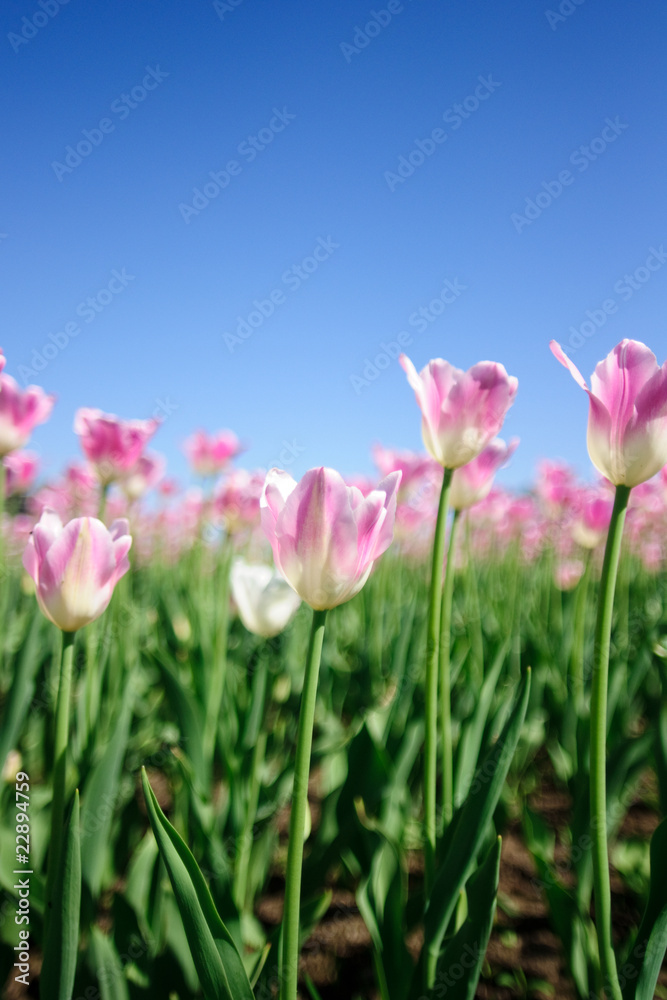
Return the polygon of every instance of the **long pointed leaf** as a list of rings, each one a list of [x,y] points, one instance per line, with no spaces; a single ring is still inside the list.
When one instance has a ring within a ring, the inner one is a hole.
[[[49,928],[44,949],[44,957],[40,978],[40,996],[47,1000],[71,1000],[75,976],[78,952],[81,893],[81,868],[79,823],[80,819],[79,794],[77,789],[65,839],[64,849],[61,858],[60,869],[57,874],[54,890],[55,907],[49,921]]]
[[[191,852],[180,836],[161,811],[147,778],[145,769],[142,769],[142,785],[152,828],[173,888],[194,962],[206,1000],[253,1000],[253,994],[241,958],[227,929],[220,918],[202,874]]]

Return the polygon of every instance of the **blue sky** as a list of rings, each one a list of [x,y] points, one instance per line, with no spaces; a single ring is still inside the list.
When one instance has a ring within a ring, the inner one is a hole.
[[[50,474],[79,452],[71,421],[78,405],[94,406],[130,418],[159,413],[165,420],[153,443],[181,479],[187,472],[179,446],[192,429],[230,427],[248,444],[245,466],[283,464],[296,476],[321,463],[349,472],[371,470],[370,445],[421,448],[419,410],[395,356],[400,342],[419,369],[434,356],[465,368],[482,359],[499,360],[519,379],[519,393],[504,430],[522,441],[503,482],[526,486],[540,456],[567,458],[586,475],[586,398],[547,350],[551,337],[568,346],[584,376],[624,336],[646,341],[662,361],[667,353],[667,225],[665,211],[664,42],[667,12],[657,0],[630,9],[626,2],[436,0],[307,2],[143,0],[134,4],[86,4],[81,0],[6,0],[1,13],[0,64],[4,101],[0,256],[4,283],[0,306],[7,371],[23,382],[37,382],[59,397],[51,419],[32,438]]]

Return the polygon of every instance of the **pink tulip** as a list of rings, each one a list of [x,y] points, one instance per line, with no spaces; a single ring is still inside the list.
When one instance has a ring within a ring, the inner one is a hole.
[[[47,395],[39,386],[29,386],[23,391],[10,375],[0,374],[0,458],[23,447],[27,442],[34,428],[48,419],[56,397]]]
[[[166,466],[166,460],[163,455],[156,453],[147,453],[139,457],[136,461],[124,474],[120,482],[121,487],[126,497],[131,501],[137,500],[156,485],[163,477]]]
[[[232,459],[238,455],[243,449],[236,435],[231,430],[221,430],[210,436],[203,430],[199,430],[186,440],[183,449],[194,472],[198,475],[206,477],[218,474],[224,470]]]
[[[565,591],[569,591],[574,589],[583,575],[585,567],[584,563],[580,560],[572,559],[566,559],[556,563],[554,567],[554,583],[558,590]]]
[[[431,360],[419,374],[406,355],[401,355],[399,360],[407,375],[410,386],[414,389],[422,414],[422,437],[427,451],[442,467],[454,469],[467,464],[481,452],[499,432],[507,412],[514,400],[518,386],[517,378],[508,376],[503,365],[486,361],[478,363],[465,373],[442,359]]]
[[[485,498],[490,492],[496,472],[507,462],[518,446],[519,438],[514,438],[508,445],[500,439],[495,439],[474,459],[469,463],[456,469],[452,477],[450,497],[450,506],[455,510],[461,510],[472,506]]]
[[[38,456],[28,451],[16,451],[5,456],[3,462],[6,472],[6,495],[24,494],[29,491],[37,475],[39,464]]]
[[[405,498],[414,488],[418,488],[423,485],[424,477],[441,481],[442,477],[439,466],[433,459],[428,456],[410,451],[398,451],[375,444],[372,449],[373,460],[383,478],[395,471],[400,471],[402,475],[399,500]]]
[[[589,455],[595,467],[613,484],[633,487],[651,478],[667,463],[667,362],[660,368],[653,353],[641,342],[624,339],[596,367],[589,389],[580,372],[555,341],[550,342],[552,353],[570,372],[575,380],[588,394],[590,403],[587,440]]]
[[[97,409],[80,408],[75,415],[74,430],[80,437],[83,452],[94,467],[101,483],[107,485],[123,477],[139,458],[148,442],[159,427],[159,421],[155,419],[145,420],[122,420],[112,414],[106,414]]]
[[[613,497],[606,491],[581,490],[577,498],[577,505],[581,510],[572,525],[572,536],[575,542],[583,548],[594,549],[607,537],[613,506]]]
[[[315,610],[330,609],[349,600],[359,592],[369,577],[374,561],[392,544],[397,493],[401,473],[396,472],[386,478],[365,498],[358,489],[346,485],[339,473],[326,467],[308,471],[298,484],[284,471],[273,469],[268,473],[260,503],[263,529],[272,546],[276,565],[293,589]]]
[[[222,518],[227,532],[236,532],[245,528],[254,528],[260,524],[260,498],[262,494],[266,477],[264,472],[250,472],[245,469],[235,469],[222,479],[216,488],[213,500],[213,510]]]
[[[23,565],[35,584],[37,601],[44,615],[63,631],[74,632],[98,618],[108,606],[116,583],[129,569],[128,553],[132,540],[128,532],[128,521],[116,520],[108,530],[101,521],[91,517],[76,518],[64,526],[55,512],[47,509],[43,513],[31,536],[23,556]]]

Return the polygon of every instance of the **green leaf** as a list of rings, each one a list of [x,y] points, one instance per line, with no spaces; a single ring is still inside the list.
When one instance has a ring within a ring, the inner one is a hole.
[[[509,645],[508,639],[500,648],[479,693],[475,711],[471,719],[465,723],[460,740],[456,763],[455,796],[455,805],[458,806],[464,801],[470,786],[478,760],[484,732],[494,693],[496,692],[498,680]]]
[[[7,755],[15,746],[21,734],[24,722],[34,694],[35,679],[42,657],[42,615],[35,615],[27,638],[24,644],[19,662],[16,668],[7,703],[6,711],[0,727],[0,770],[4,765]]]
[[[83,804],[81,815],[82,872],[94,898],[98,896],[101,888],[107,847],[112,819],[117,803],[121,771],[127,745],[132,714],[133,688],[129,683],[126,688],[120,714],[114,726],[114,732],[101,757],[91,772],[84,787]]]
[[[529,668],[524,677],[516,703],[496,743],[489,749],[472,783],[466,801],[456,812],[444,839],[442,847],[442,861],[436,876],[431,896],[427,903],[424,922],[425,936],[424,954],[428,949],[432,957],[439,955],[441,945],[460,893],[466,882],[471,868],[487,834],[487,828],[497,804],[518,743],[529,699],[531,672]]]
[[[227,929],[220,918],[202,874],[190,850],[163,814],[147,779],[146,772],[142,768],[142,784],[150,821],[164,863],[172,885],[193,959],[205,997],[209,1000],[253,1000],[253,994],[241,958]]]
[[[80,823],[79,794],[77,789],[65,839],[64,848],[54,887],[54,899],[60,902],[50,916],[44,950],[44,958],[40,976],[40,996],[46,1000],[71,1000],[77,963],[81,896]]]
[[[620,972],[627,983],[623,993],[625,1000],[653,1000],[655,987],[667,947],[667,818],[656,829],[651,840],[650,852],[651,876],[648,902],[637,935],[627,961]]]
[[[103,933],[99,927],[94,925],[91,930],[91,942],[95,965],[99,972],[99,985],[101,1000],[129,1000],[129,990],[122,963],[112,939]]]
[[[444,983],[448,1000],[473,1000],[478,982],[492,927],[496,904],[502,839],[498,836],[486,858],[470,879],[466,889],[468,913],[457,933],[447,942],[439,957],[434,985],[427,995],[432,1000],[444,995],[443,988]],[[460,968],[463,974],[455,974]]]

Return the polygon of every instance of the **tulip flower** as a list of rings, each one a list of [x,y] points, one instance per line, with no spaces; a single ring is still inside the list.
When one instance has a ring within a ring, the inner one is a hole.
[[[56,397],[47,394],[38,386],[29,386],[23,391],[10,375],[0,374],[0,458],[25,446],[34,428],[49,418]]]
[[[470,507],[487,497],[491,489],[495,473],[508,461],[518,446],[519,439],[514,437],[507,446],[501,439],[495,439],[474,459],[470,463],[455,470],[452,479],[449,501],[452,508],[457,511]]]
[[[607,537],[599,590],[594,642],[594,657],[590,698],[590,804],[594,893],[600,970],[611,1000],[622,1000],[612,935],[607,832],[606,757],[608,677],[614,598],[625,517],[632,488],[646,482],[667,463],[667,362],[660,368],[653,353],[641,342],[624,339],[596,367],[589,388],[578,370],[555,341],[550,342],[551,351],[587,393],[590,401],[587,439],[589,455],[594,465],[616,488]]]
[[[286,872],[286,890],[284,907],[281,1000],[296,1000],[299,945],[301,870],[307,807],[307,790],[318,676],[327,611],[350,599],[362,589],[375,562],[392,542],[400,472],[392,473],[365,497],[359,489],[347,485],[336,471],[325,467],[308,471],[298,484],[284,471],[273,469],[268,473],[260,502],[262,526],[272,546],[276,565],[291,587],[314,609],[299,716]]]
[[[471,462],[499,432],[508,409],[513,403],[518,387],[517,378],[508,376],[503,364],[484,361],[463,372],[442,359],[433,359],[418,373],[407,355],[401,355],[399,360],[416,395],[422,414],[422,437],[427,451],[442,467],[454,469]]]
[[[76,518],[64,526],[54,511],[46,508],[34,529],[23,556],[23,565],[34,581],[37,601],[43,614],[64,632],[72,633],[98,618],[108,606],[116,583],[129,569],[128,553],[132,540],[128,532],[128,521],[116,520],[109,529],[100,521],[91,517]]]
[[[183,449],[194,472],[203,477],[207,477],[219,474],[226,468],[230,461],[240,453],[243,449],[236,435],[231,430],[221,430],[212,435],[208,435],[205,431],[199,430],[186,440]]]
[[[232,565],[230,578],[232,595],[242,621],[247,630],[265,638],[272,638],[284,630],[300,606],[301,600],[288,583],[275,570],[268,566],[248,563],[238,557]]]
[[[97,409],[80,408],[75,415],[74,430],[79,435],[82,449],[89,462],[94,466],[100,483],[105,487],[122,478],[135,464],[159,426],[160,422],[156,419],[142,420],[122,420],[112,414],[107,414]]]
[[[163,455],[155,453],[147,453],[140,456],[132,466],[125,472],[120,481],[120,485],[126,497],[131,501],[137,500],[156,485],[163,477],[166,466],[166,460]]]
[[[16,451],[5,456],[2,461],[6,471],[6,495],[23,494],[28,492],[32,485],[37,474],[39,463],[37,455],[28,451]]]
[[[491,442],[502,426],[506,414],[516,395],[519,381],[508,374],[502,364],[485,361],[476,364],[465,373],[442,359],[433,359],[419,373],[404,353],[399,360],[415,393],[422,415],[422,438],[427,451],[444,468],[434,536],[427,625],[426,702],[424,773],[425,889],[428,897],[435,878],[438,669],[440,674],[442,725],[443,781],[443,819],[448,824],[453,812],[452,737],[449,700],[450,678],[448,647],[440,657],[441,644],[450,642],[450,636],[441,636],[441,621],[448,630],[447,605],[451,605],[451,591],[444,590],[444,620],[442,570],[445,552],[445,529],[453,471],[473,461]],[[426,981],[431,986],[435,976],[435,959],[430,955]],[[452,576],[450,571],[447,585],[452,586]]]
[[[262,526],[272,546],[277,567],[294,590],[315,610],[331,609],[349,600],[361,590],[369,576],[374,562],[389,546],[392,541],[396,506],[396,494],[401,475],[397,471],[386,478],[366,497],[355,487],[346,485],[342,477],[333,469],[310,469],[298,484],[284,471],[273,469],[268,473],[260,502]]]
[[[667,361],[660,368],[652,351],[640,341],[624,339],[597,366],[592,376],[590,390],[577,368],[554,340],[550,344],[551,352],[568,369],[579,386],[587,392],[590,402],[587,438],[589,455],[594,465],[611,483],[631,488],[651,478],[667,463]]]

